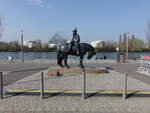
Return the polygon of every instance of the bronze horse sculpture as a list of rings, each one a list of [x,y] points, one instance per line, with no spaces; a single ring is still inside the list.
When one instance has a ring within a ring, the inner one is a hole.
[[[92,55],[96,55],[95,48],[89,44],[87,43],[80,43],[79,52],[79,54],[77,54],[77,48],[75,44],[70,51],[70,48],[69,50],[70,44],[71,43],[67,43],[65,44],[64,44],[58,47],[57,50],[57,64],[61,67],[65,67],[69,68],[70,67],[67,63],[68,55],[79,56],[79,66],[80,68],[84,68],[83,61],[83,59],[86,53],[88,53],[88,54],[87,58],[90,59],[94,56]],[[64,66],[62,63],[64,59]]]

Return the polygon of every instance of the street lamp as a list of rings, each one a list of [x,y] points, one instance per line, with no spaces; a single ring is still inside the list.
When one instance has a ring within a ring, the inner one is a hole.
[[[116,47],[117,55],[116,53],[117,61],[118,63],[119,61],[119,47]]]
[[[129,42],[129,31],[126,39],[126,51],[127,63],[128,61],[128,54]]]
[[[23,30],[21,30],[21,63],[24,63],[24,59],[23,46]]]

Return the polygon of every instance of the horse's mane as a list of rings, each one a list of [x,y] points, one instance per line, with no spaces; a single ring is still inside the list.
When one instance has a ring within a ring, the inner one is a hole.
[[[90,44],[88,43],[79,43],[82,45],[86,45],[90,47],[94,50],[96,49]]]

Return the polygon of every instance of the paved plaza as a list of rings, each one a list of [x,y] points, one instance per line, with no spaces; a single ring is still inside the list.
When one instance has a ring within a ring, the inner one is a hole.
[[[25,94],[21,93],[23,94],[10,95],[6,95],[4,99],[0,101],[0,110],[3,111],[10,111],[10,112],[14,111],[19,112],[25,111],[30,113],[31,111],[44,112],[48,111],[55,112],[75,112],[73,113],[80,112],[89,112],[116,113],[116,112],[131,113],[146,113],[150,112],[149,106],[150,104],[150,99],[147,97],[137,97],[133,95],[133,96],[128,98],[127,100],[123,100],[121,96],[102,96],[86,95],[89,97],[85,99],[86,100],[82,99],[81,95],[74,96],[64,95],[66,96],[56,95],[46,95],[44,99],[43,100],[41,99],[39,94],[35,95],[34,93],[29,95]],[[93,75],[91,74],[87,74],[86,79],[87,80],[86,85],[86,90],[95,90],[99,91],[108,90],[123,90],[123,74],[109,69],[109,73]],[[44,78],[45,84],[45,89],[54,90],[81,90],[82,92],[83,82],[83,75],[64,75],[60,77],[49,77],[45,76]],[[40,89],[40,73],[37,73],[15,82],[5,87],[4,91],[15,90],[33,90]],[[135,79],[128,77],[128,90],[141,91],[150,91],[150,85],[147,84]]]
[[[54,63],[33,64],[27,63],[25,64],[11,64],[8,66],[7,64],[3,64],[1,71],[10,72],[3,76],[12,77],[11,74],[14,74],[15,77],[21,76],[20,78],[13,81],[6,81],[10,83],[4,86],[4,90],[7,95],[4,96],[4,99],[0,100],[0,113],[35,113],[33,112],[42,113],[67,113],[71,112],[76,113],[98,113],[96,112],[105,113],[150,113],[150,95],[146,95],[136,96],[136,94],[129,95],[128,100],[123,100],[121,95],[97,95],[96,93],[90,94],[86,94],[87,98],[85,99],[82,98],[81,94],[77,95],[74,94],[70,95],[62,95],[58,93],[54,94],[46,94],[44,99],[41,99],[39,93],[34,93],[32,91],[40,89],[40,72],[43,71],[45,72],[50,65],[55,67]],[[123,91],[123,72],[128,70],[128,91],[150,91],[150,85],[148,81],[149,76],[144,75],[136,73],[136,67],[139,65],[136,63],[127,64],[107,63],[100,62],[95,64],[94,66],[98,66],[108,68],[109,73],[99,74],[86,74],[86,91],[95,91],[99,92],[104,91]],[[71,75],[65,75],[58,77],[52,77],[44,76],[44,86],[45,90],[76,91],[82,91],[83,87],[83,75],[81,74],[79,75],[73,74]],[[33,93],[9,93],[9,91],[16,91],[19,90],[25,90]],[[92,66],[94,65],[87,62],[88,66]],[[23,75],[18,75],[21,71]],[[76,67],[76,64],[72,65]],[[36,71],[31,71],[33,69]],[[0,67],[2,66],[0,63]]]

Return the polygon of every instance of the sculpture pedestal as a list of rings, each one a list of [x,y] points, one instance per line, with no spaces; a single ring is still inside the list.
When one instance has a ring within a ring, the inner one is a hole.
[[[60,76],[66,74],[81,74],[83,71],[83,69],[75,67],[76,68],[68,68],[70,69],[66,68],[56,67],[51,67],[47,70],[49,71],[45,74],[48,76]],[[103,73],[108,73],[107,69],[98,67],[93,67],[95,68],[91,67],[93,68],[84,68],[85,72],[88,73],[96,74]]]

